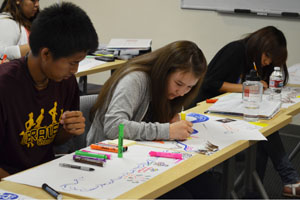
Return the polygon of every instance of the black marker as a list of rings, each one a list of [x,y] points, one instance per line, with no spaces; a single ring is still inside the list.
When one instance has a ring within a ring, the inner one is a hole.
[[[64,163],[59,163],[59,166],[64,167],[70,168],[83,170],[86,171],[93,171],[96,169],[93,168],[82,166],[70,164]]]
[[[61,196],[63,195],[59,193],[45,183],[42,185],[42,189],[44,190],[49,194],[58,200],[61,200],[63,196]]]
[[[282,11],[281,16],[286,17],[299,17],[299,13],[289,12],[283,12]]]
[[[236,13],[247,14],[251,14],[251,10],[247,9],[234,9],[235,14]]]

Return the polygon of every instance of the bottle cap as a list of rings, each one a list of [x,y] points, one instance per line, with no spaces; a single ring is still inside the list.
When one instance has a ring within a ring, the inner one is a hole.
[[[275,70],[276,70],[280,71],[280,67],[279,66],[275,66],[274,69]]]
[[[246,80],[253,81],[260,81],[260,79],[257,75],[257,72],[255,70],[251,69],[250,73],[247,75],[246,76]]]

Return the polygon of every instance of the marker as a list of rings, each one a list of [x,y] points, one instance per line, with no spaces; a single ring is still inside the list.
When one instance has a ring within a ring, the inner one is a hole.
[[[97,158],[107,159],[107,156],[102,154],[91,153],[82,151],[77,151],[79,150],[75,151],[75,155],[83,156]]]
[[[281,16],[286,17],[299,17],[299,13],[291,12],[283,12],[282,11]]]
[[[218,101],[218,99],[206,99],[206,103],[214,103]]]
[[[97,53],[93,55],[98,56],[103,56],[110,57],[114,57],[114,55],[112,54],[101,54]]]
[[[103,146],[96,144],[91,144],[90,147],[91,149],[105,151],[111,152],[118,153],[118,148],[116,147]]]
[[[123,157],[123,145],[124,129],[124,124],[120,124],[119,127],[119,131],[118,146],[118,157],[121,158]]]
[[[94,154],[105,155],[108,157],[106,158],[110,160],[111,158],[111,154],[99,153],[86,150],[82,149],[84,150],[80,150],[83,152],[94,153]]]
[[[106,160],[104,159],[99,158],[95,158],[83,156],[73,155],[73,160],[76,162],[84,163],[98,166],[103,167]]]
[[[43,184],[42,185],[42,189],[44,190],[49,194],[58,200],[61,200],[63,196],[55,190],[49,186],[45,183]]]
[[[114,148],[118,149],[118,145],[114,144],[110,144],[99,142],[93,145],[97,145],[103,147]],[[127,151],[128,150],[128,146],[123,146],[123,152]]]
[[[95,58],[96,56],[91,55],[87,55],[86,58]]]
[[[182,159],[182,154],[178,153],[174,153],[160,152],[150,151],[149,154],[151,157],[158,157],[171,158],[178,159]]]
[[[235,14],[236,13],[245,14],[251,14],[251,10],[247,9],[234,9]]]
[[[109,144],[101,142],[97,142],[99,143],[96,143],[96,145],[110,147],[118,148],[118,145],[116,144]],[[128,150],[128,146],[123,146],[123,151],[127,151]]]
[[[70,168],[83,170],[86,171],[93,171],[96,169],[93,168],[82,166],[70,164],[64,163],[59,163],[59,166],[62,167]]]
[[[181,120],[186,120],[186,113],[184,111],[184,107],[182,107],[182,110],[180,114],[181,118]]]
[[[2,58],[1,64],[3,64],[7,57],[7,55],[5,53]]]

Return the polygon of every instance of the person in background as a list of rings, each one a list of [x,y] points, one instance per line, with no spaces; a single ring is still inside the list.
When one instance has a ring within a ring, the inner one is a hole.
[[[213,58],[210,63],[200,91],[193,105],[197,102],[214,97],[227,92],[242,92],[242,84],[245,80],[245,76],[249,73],[251,69],[255,69],[260,77],[263,85],[264,89],[268,88],[269,78],[275,66],[280,66],[285,75],[284,82],[284,86],[288,81],[288,72],[286,64],[287,56],[287,45],[285,35],[279,30],[272,26],[267,26],[256,31],[237,41],[234,41],[224,46]],[[300,197],[300,181],[298,173],[289,161],[280,137],[279,133],[276,132],[267,137],[268,141],[259,142],[257,150],[257,165],[256,169],[262,181],[263,180],[266,168],[267,160],[269,155],[275,169],[276,169],[280,176],[284,186],[282,195]]]
[[[8,60],[16,59],[21,57],[28,53],[30,49],[28,40],[31,29],[32,22],[36,17],[39,12],[39,0],[4,0],[1,7],[0,12],[0,25],[1,29],[0,34],[0,55],[6,54]]]
[[[98,46],[98,37],[96,32],[90,19],[82,9],[71,3],[62,3],[61,5],[55,4],[43,10],[35,20],[32,25],[29,41],[31,51],[24,57],[2,64],[0,68],[0,157],[0,179],[7,176],[35,166],[48,161],[54,158],[53,148],[54,144],[62,144],[74,135],[79,135],[84,132],[85,124],[85,119],[79,109],[79,91],[76,79],[74,75],[77,71],[79,62],[84,59],[88,51],[95,51]]]
[[[116,139],[118,136],[118,127],[120,123],[124,123],[124,138],[135,140],[184,140],[193,132],[192,123],[184,120],[180,121],[178,115],[183,106],[189,105],[197,93],[199,89],[206,70],[206,60],[201,50],[193,42],[187,41],[178,41],[167,45],[155,51],[132,59],[126,63],[108,79],[101,90],[97,101],[92,109],[93,121],[87,136],[87,145],[107,139]]]

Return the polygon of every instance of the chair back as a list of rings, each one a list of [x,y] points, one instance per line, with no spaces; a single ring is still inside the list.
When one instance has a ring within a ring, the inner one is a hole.
[[[80,110],[85,118],[85,129],[84,133],[78,136],[73,137],[65,143],[61,145],[55,146],[54,149],[55,154],[62,154],[71,153],[82,148],[86,147],[86,137],[91,125],[90,117],[90,110],[96,101],[98,94],[94,94],[92,95],[88,95],[80,96]]]
[[[85,131],[82,135],[73,137],[74,145],[74,151],[82,148],[86,147],[86,137],[91,125],[90,114],[90,110],[96,101],[98,94],[94,94],[92,95],[88,95],[80,96],[80,110],[85,118]]]

